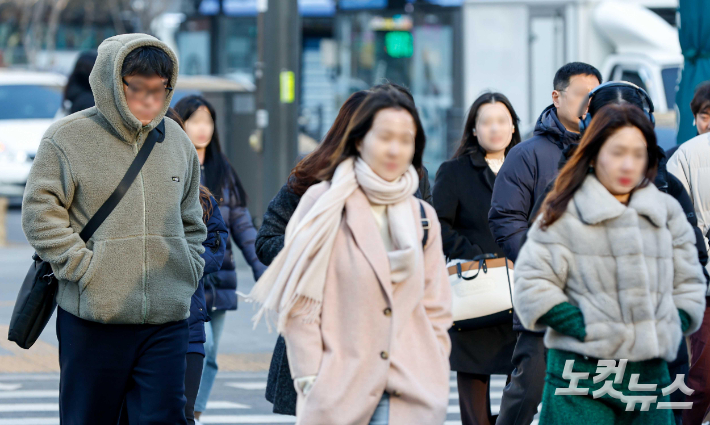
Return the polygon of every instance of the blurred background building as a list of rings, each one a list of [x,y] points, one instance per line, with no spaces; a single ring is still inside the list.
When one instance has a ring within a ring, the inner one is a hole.
[[[285,38],[267,19],[260,34],[260,12],[288,5],[290,0],[10,0],[0,2],[0,67],[25,71],[14,79],[29,78],[24,86],[40,85],[46,109],[36,118],[50,121],[55,117],[46,110],[61,107],[61,76],[69,74],[80,51],[96,48],[104,38],[123,32],[148,32],[164,40],[179,53],[181,76],[174,99],[189,93],[204,92],[219,110],[219,128],[229,156],[248,190],[253,217],[259,217],[298,157],[311,151],[329,128],[342,102],[353,92],[387,81],[410,87],[427,133],[427,147],[424,160],[432,179],[440,163],[449,158],[461,134],[466,109],[482,90],[496,90],[507,94],[519,114],[523,131],[530,132],[540,112],[551,103],[552,81],[556,68],[569,61],[585,61],[599,68],[605,80],[627,80],[646,88],[656,105],[660,144],[667,149],[676,143],[675,91],[684,59],[678,38],[678,0],[515,0],[297,0],[297,12],[288,16],[299,33],[287,35],[296,47],[286,68],[270,71],[293,79],[293,94],[290,109],[278,109],[267,101],[274,92],[259,92],[260,74],[269,75],[269,47]],[[21,160],[30,165],[44,121],[31,133],[0,103],[0,161]],[[257,131],[273,123],[293,110],[293,131],[280,135]],[[0,72],[0,100],[13,94],[3,86],[10,71]],[[19,127],[18,141],[7,140],[4,125]],[[13,182],[21,195],[21,182]],[[259,43],[265,47],[260,60]],[[0,195],[4,179],[0,171]],[[42,77],[52,82],[37,83]]]

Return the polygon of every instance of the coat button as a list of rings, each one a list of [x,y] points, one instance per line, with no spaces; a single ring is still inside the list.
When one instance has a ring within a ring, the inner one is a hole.
[[[389,355],[387,351],[382,351],[380,355],[381,355],[381,358],[387,360],[389,357]]]
[[[390,317],[392,314],[392,312],[391,308],[386,308],[383,312],[385,316]]]

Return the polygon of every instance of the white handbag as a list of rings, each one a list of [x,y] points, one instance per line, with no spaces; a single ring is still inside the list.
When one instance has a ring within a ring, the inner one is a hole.
[[[487,327],[505,323],[512,324],[513,310],[513,262],[505,258],[499,258],[494,254],[485,254],[475,257],[473,261],[457,260],[452,261],[447,265],[453,300],[453,305],[452,309],[454,322],[453,329],[457,331],[465,331]]]

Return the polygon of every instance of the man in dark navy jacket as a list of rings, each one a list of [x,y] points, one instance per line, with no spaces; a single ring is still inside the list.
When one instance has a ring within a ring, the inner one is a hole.
[[[587,94],[602,82],[602,77],[597,69],[585,63],[574,62],[565,65],[557,71],[553,81],[552,104],[543,111],[538,120],[532,137],[516,146],[509,152],[495,182],[489,216],[489,225],[497,242],[510,260],[516,260],[521,244],[529,226],[530,214],[536,200],[544,191],[549,182],[557,176],[558,164],[564,149],[579,142],[579,122],[578,113],[580,105]],[[513,328],[519,332],[512,362],[515,367],[510,383],[504,389],[497,425],[528,425],[532,422],[542,398],[546,366],[543,334],[526,331],[515,316]]]

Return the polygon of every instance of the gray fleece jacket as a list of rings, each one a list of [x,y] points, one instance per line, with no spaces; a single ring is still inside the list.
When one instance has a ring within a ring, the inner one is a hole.
[[[203,271],[202,242],[207,237],[199,199],[200,166],[196,152],[189,138],[175,121],[165,118],[165,140],[156,144],[144,166],[119,204],[86,244],[81,240],[79,233],[117,186],[151,130],[159,124],[170,104],[171,96],[166,99],[162,111],[150,124],[143,126],[128,109],[120,73],[124,59],[131,51],[141,46],[155,46],[164,50],[174,62],[174,72],[170,82],[174,87],[178,74],[177,57],[166,45],[155,38],[144,34],[127,34],[108,38],[99,46],[98,57],[89,79],[97,106],[68,116],[54,123],[44,134],[26,186],[22,211],[22,224],[26,237],[42,259],[50,263],[59,282],[57,301],[61,308],[78,317],[91,321],[114,324],[161,324],[188,318],[191,299]]]
[[[566,212],[544,232],[538,219],[532,227],[516,261],[515,272],[514,308],[526,328],[537,331],[547,329],[538,320],[556,305],[566,301],[579,307],[584,317],[586,335],[583,341],[548,328],[545,337],[545,347],[564,350],[601,359],[625,359],[639,361],[657,358],[674,361],[682,336],[678,309],[685,311],[692,321],[686,335],[695,332],[702,322],[705,306],[705,279],[698,259],[694,233],[679,203],[670,196],[649,185],[634,191],[627,207],[617,201],[593,175],[589,175],[568,204]]]

